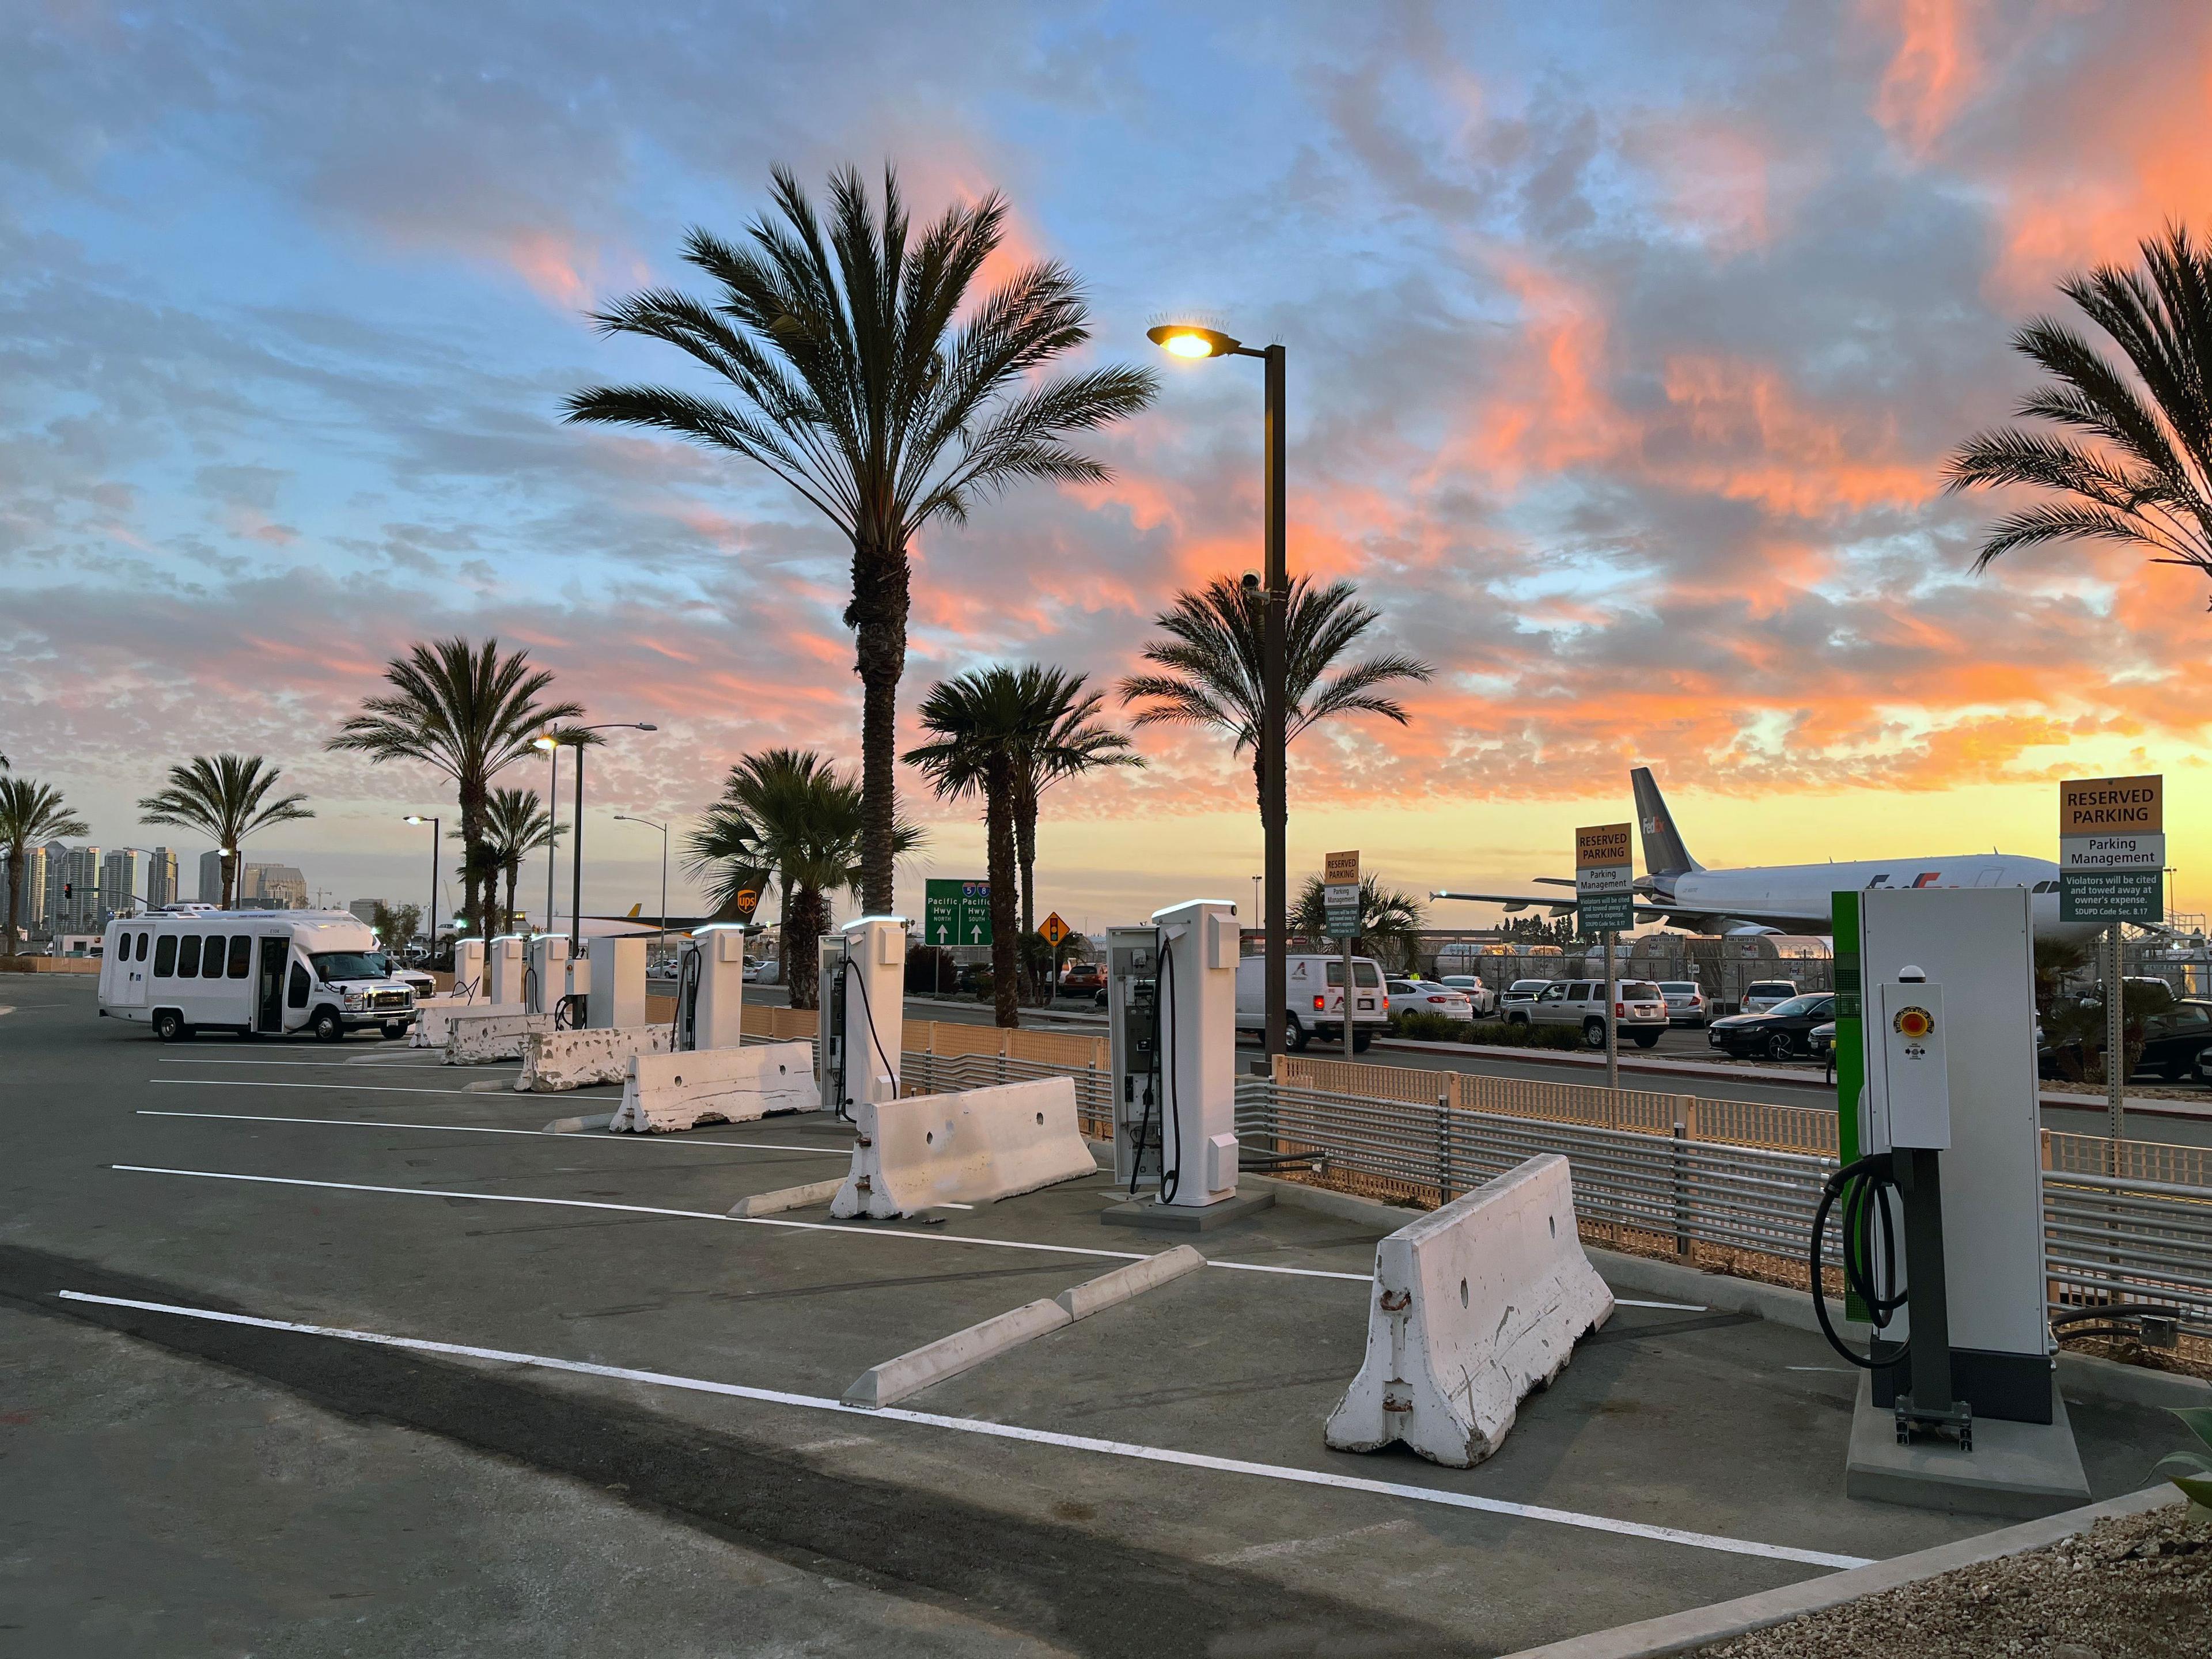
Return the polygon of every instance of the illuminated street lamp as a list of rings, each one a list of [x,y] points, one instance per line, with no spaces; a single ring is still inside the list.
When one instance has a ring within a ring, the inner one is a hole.
[[[1259,358],[1264,363],[1264,569],[1262,580],[1261,729],[1258,744],[1264,842],[1265,929],[1264,945],[1265,1047],[1269,1056],[1283,1053],[1285,1025],[1287,906],[1286,804],[1286,616],[1288,595],[1285,545],[1285,348],[1279,343],[1255,349],[1224,332],[1193,323],[1168,323],[1150,328],[1147,337],[1173,355],[1193,360],[1230,356]]]
[[[438,887],[441,821],[440,817],[410,814],[404,817],[403,822],[418,826],[427,823],[432,827],[432,866],[428,902],[423,913],[426,942],[431,957],[435,956],[435,919],[438,908]],[[400,949],[404,953],[405,946],[403,941]]]

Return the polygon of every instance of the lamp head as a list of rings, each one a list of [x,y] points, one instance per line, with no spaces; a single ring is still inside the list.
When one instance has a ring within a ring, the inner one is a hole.
[[[403,821],[410,824],[419,825],[428,821],[424,816],[417,814],[405,815]]]
[[[559,746],[557,738],[549,733],[537,738],[532,740],[532,746],[541,750],[551,750]]]
[[[1242,342],[1219,331],[1191,323],[1164,323],[1148,329],[1147,337],[1173,355],[1194,359],[1219,356],[1237,349]]]
[[[654,723],[636,723],[636,729],[644,732],[657,732],[658,726]]]

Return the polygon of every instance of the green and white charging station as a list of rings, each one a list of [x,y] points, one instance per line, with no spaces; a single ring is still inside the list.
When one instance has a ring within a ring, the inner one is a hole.
[[[2045,1255],[2031,899],[2024,888],[1869,890],[1833,896],[1839,1139],[1844,1192],[1844,1241],[1855,1267],[1846,1316],[1874,1328],[1838,1344],[1862,1370],[1845,1481],[1850,1496],[1996,1514],[2038,1515],[2087,1500],[2087,1483],[2056,1383]]]

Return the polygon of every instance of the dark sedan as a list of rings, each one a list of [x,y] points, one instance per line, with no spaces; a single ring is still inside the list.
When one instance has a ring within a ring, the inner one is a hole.
[[[1734,1016],[1714,1021],[1708,1028],[1709,1044],[1735,1057],[1760,1057],[1779,1060],[1810,1053],[1810,1032],[1834,1018],[1834,1000],[1831,994],[1796,996],[1761,1012]]]
[[[2135,1068],[2176,1082],[2199,1078],[2198,1055],[2212,1046],[2212,1002],[2185,999],[2143,1018],[2142,1049]],[[2042,1047],[2039,1054],[2041,1075],[2047,1079],[2081,1078],[2094,1058],[2076,1040]]]

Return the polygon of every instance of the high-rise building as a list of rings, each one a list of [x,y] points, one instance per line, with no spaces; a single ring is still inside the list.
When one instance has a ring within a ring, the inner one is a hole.
[[[102,861],[100,849],[95,846],[71,848],[56,841],[46,847],[46,909],[49,932],[55,933],[87,933],[99,931],[106,923],[100,891]]]
[[[27,848],[22,893],[16,916],[16,924],[25,938],[45,936],[48,913],[46,883],[47,851],[44,847]],[[7,862],[0,858],[0,926],[4,926],[10,890]]]
[[[177,855],[172,849],[156,846],[153,850],[146,877],[145,901],[149,909],[178,902],[179,896],[178,886],[179,862]]]
[[[201,855],[199,866],[198,902],[221,906],[224,899],[221,853],[210,849]]]
[[[376,899],[356,899],[349,902],[347,908],[349,914],[366,925],[374,926],[375,911],[380,906],[385,905],[386,902]]]
[[[241,872],[240,908],[273,909],[296,909],[307,908],[309,894],[303,872],[295,866],[270,864],[246,864]]]
[[[102,926],[109,915],[128,914],[137,909],[148,872],[148,856],[143,850],[125,848],[108,853],[101,863],[100,889],[97,908],[98,918]]]

